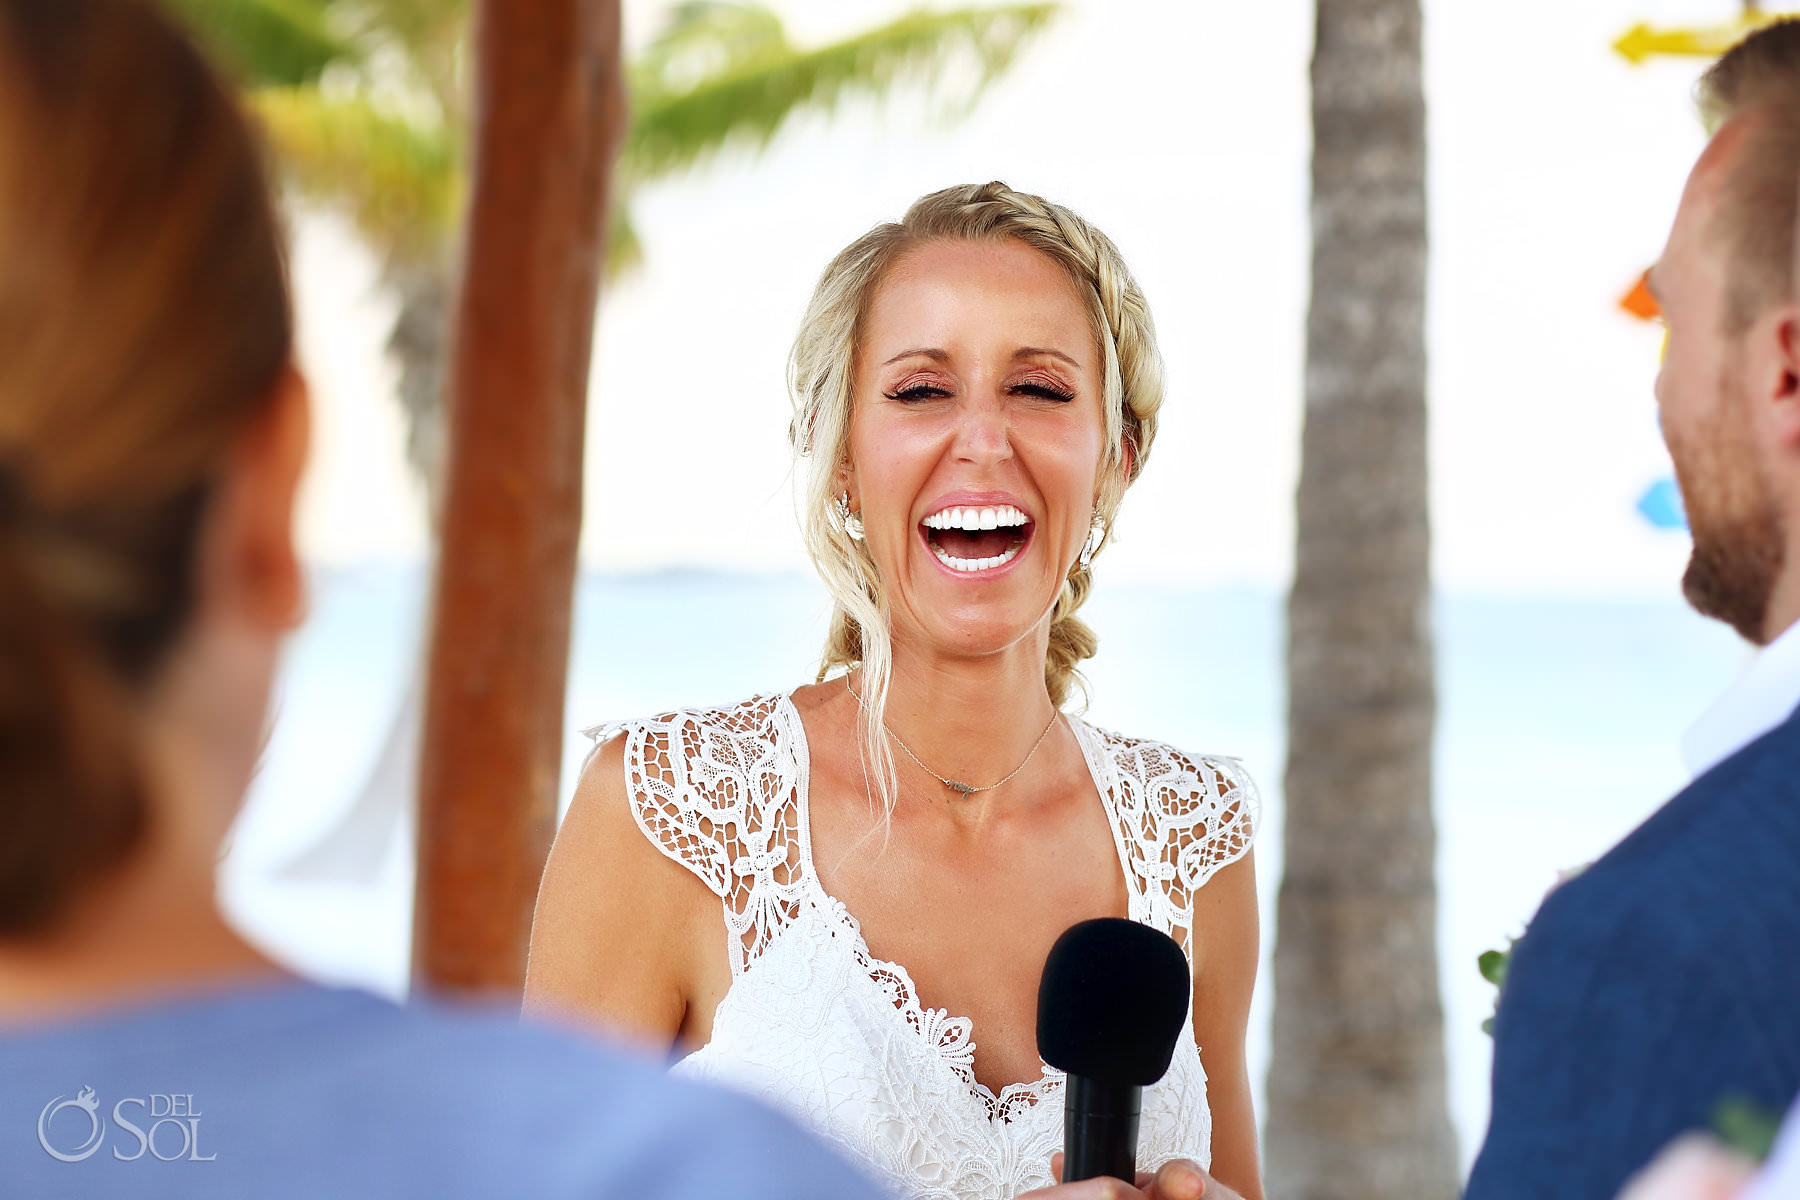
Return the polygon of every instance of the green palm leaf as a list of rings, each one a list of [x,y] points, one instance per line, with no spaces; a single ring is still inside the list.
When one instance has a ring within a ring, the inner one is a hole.
[[[467,27],[471,5],[469,0],[323,0],[339,10],[347,24],[363,35],[378,34],[418,56],[459,40]]]
[[[461,120],[466,110],[466,56],[470,22],[470,0],[326,0],[334,15],[359,43],[368,47],[371,55],[379,57],[391,87],[398,73],[401,85],[426,91],[452,124]]]
[[[344,204],[362,232],[375,246],[400,255],[435,254],[446,242],[458,216],[463,187],[457,143],[444,127],[424,125],[381,110],[366,98],[327,99],[314,87],[260,89],[249,97],[291,179],[306,195]]]
[[[751,6],[714,4],[691,7],[685,29],[677,11],[677,43],[633,73],[634,115],[622,157],[624,167],[634,178],[649,178],[687,169],[734,141],[765,146],[790,116],[802,109],[831,111],[848,94],[884,95],[903,77],[935,80],[956,51],[971,54],[979,68],[966,102],[972,103],[989,82],[1011,62],[1024,42],[1054,17],[1056,4],[1038,3],[941,11],[918,10],[869,32],[817,49],[795,51],[782,38],[772,16]],[[722,61],[679,72],[709,41],[703,32],[718,29],[727,19],[739,37],[714,52]],[[671,71],[693,77],[687,87]],[[759,34],[753,42],[742,37],[747,30]]]
[[[640,102],[659,100],[688,89],[702,78],[743,65],[758,57],[788,51],[786,35],[778,16],[763,5],[726,2],[722,0],[689,0],[672,8],[659,32],[628,64],[630,94]]]
[[[334,62],[354,62],[360,57],[354,42],[333,32],[325,16],[330,0],[166,0],[177,17],[184,21],[202,44],[247,86],[294,86],[314,81]]]

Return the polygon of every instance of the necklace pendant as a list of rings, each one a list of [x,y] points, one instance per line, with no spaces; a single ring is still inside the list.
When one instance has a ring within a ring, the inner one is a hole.
[[[945,786],[950,790],[958,793],[964,797],[981,789],[957,780],[944,780]]]

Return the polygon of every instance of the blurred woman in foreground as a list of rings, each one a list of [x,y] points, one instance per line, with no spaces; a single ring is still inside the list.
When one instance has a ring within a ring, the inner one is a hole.
[[[779,1120],[744,1102],[667,1081],[656,1066],[494,1014],[396,1007],[367,994],[302,983],[249,946],[219,915],[213,865],[258,760],[281,639],[301,620],[305,599],[291,522],[309,434],[305,390],[295,370],[281,239],[251,134],[220,84],[156,11],[134,0],[0,0],[0,1148],[9,1196],[867,1196],[863,1183]],[[686,1153],[697,1136],[717,1153]]]

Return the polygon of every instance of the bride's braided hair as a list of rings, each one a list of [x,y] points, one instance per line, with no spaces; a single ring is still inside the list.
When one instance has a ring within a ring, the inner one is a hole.
[[[943,189],[917,200],[898,223],[880,224],[835,256],[815,289],[789,357],[789,384],[796,412],[790,432],[794,450],[811,461],[802,503],[805,543],[836,602],[818,678],[840,669],[863,668],[864,742],[884,802],[891,804],[894,785],[892,758],[880,725],[891,666],[886,599],[866,544],[849,536],[835,505],[839,471],[846,461],[856,359],[869,303],[890,267],[904,252],[932,241],[1021,241],[1051,258],[1066,271],[1083,298],[1101,355],[1106,434],[1094,515],[1101,531],[1095,554],[1107,543],[1123,492],[1142,470],[1150,449],[1164,392],[1163,368],[1146,299],[1113,242],[1070,209],[994,182]],[[1096,634],[1075,615],[1092,588],[1091,566],[1075,563],[1053,609],[1044,677],[1052,702],[1061,707],[1073,686],[1084,686],[1077,665],[1097,652]]]

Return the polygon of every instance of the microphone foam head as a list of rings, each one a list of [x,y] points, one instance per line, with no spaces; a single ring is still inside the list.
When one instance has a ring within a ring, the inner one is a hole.
[[[1046,1063],[1067,1073],[1112,1085],[1148,1086],[1166,1074],[1189,1005],[1191,980],[1184,952],[1168,935],[1135,922],[1112,917],[1079,922],[1060,935],[1046,961],[1038,996],[1037,1037],[1039,1052]]]

